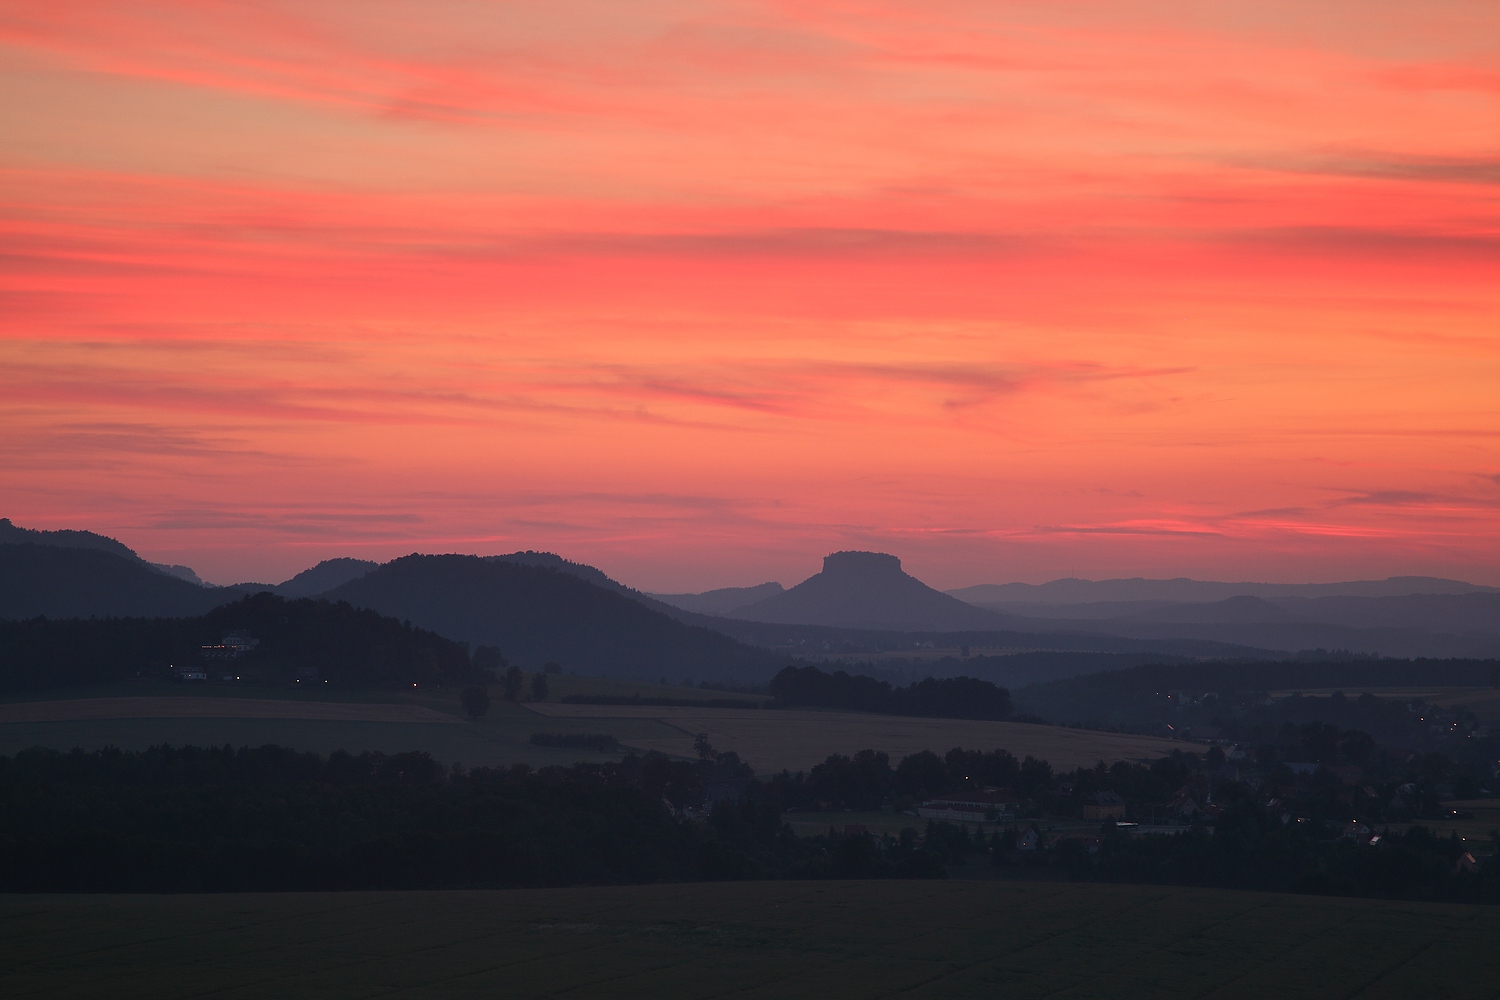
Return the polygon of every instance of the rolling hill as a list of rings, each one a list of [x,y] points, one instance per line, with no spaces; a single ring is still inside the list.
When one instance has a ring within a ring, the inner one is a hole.
[[[64,547],[47,544],[0,544],[0,618],[12,619],[126,616],[181,617],[201,614],[236,595],[204,587],[164,573],[139,560],[102,547]]]
[[[711,629],[688,626],[621,593],[595,585],[573,573],[550,567],[474,556],[413,554],[386,564],[323,595],[404,619],[453,639],[498,647],[507,658],[529,670],[553,660],[568,670],[647,678],[694,679],[767,678],[786,663],[773,653],[744,645]]]
[[[90,549],[108,552],[139,563],[153,570],[200,585],[204,582],[188,566],[153,563],[142,558],[132,549],[115,539],[86,530],[42,530],[22,528],[15,525],[7,518],[0,518],[0,544],[30,544],[61,548]]]
[[[769,582],[754,586],[721,588],[700,593],[662,594],[648,594],[652,598],[683,610],[708,615],[727,615],[767,598],[784,592],[784,588],[777,582]]]

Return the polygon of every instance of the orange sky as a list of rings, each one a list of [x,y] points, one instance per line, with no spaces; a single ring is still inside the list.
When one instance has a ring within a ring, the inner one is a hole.
[[[251,3],[205,0],[0,0],[0,514],[29,527],[91,527],[218,581],[280,579],[326,556],[547,548],[657,591],[803,579],[834,548],[890,550],[933,585],[1132,574],[1313,581],[1422,572],[1500,584],[1500,5],[1488,0],[1008,2],[391,2]]]

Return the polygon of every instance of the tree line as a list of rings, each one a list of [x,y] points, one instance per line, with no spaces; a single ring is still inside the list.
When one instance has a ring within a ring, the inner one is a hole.
[[[1010,718],[1012,707],[1009,691],[992,683],[972,677],[928,678],[899,688],[869,676],[852,675],[840,669],[829,674],[814,666],[788,666],[775,675],[768,687],[776,707],[806,707],[829,708],[912,716],[996,720]]]
[[[270,746],[251,749],[160,746],[141,752],[28,750],[0,762],[0,892],[160,892],[484,888],[786,877],[835,877],[844,871],[821,844],[793,837],[776,804],[756,790],[687,815],[684,810],[705,803],[705,787],[716,781],[743,781],[748,771],[733,754],[708,753],[698,762],[633,756],[617,764],[581,764],[570,767],[445,768],[424,753],[319,755]],[[942,866],[915,846],[849,872],[864,877],[941,874]]]
[[[763,878],[932,877],[985,856],[1000,869],[1038,869],[1043,877],[1216,886],[1418,899],[1500,902],[1500,874],[1481,846],[1434,834],[1428,825],[1378,826],[1440,816],[1440,789],[1463,778],[1466,768],[1440,755],[1390,756],[1352,733],[1305,729],[1294,734],[1298,743],[1324,746],[1329,761],[1365,760],[1368,800],[1327,771],[1293,774],[1268,747],[1261,790],[1237,778],[1221,748],[1058,773],[1045,761],[992,749],[913,753],[895,763],[875,750],[832,756],[808,772],[758,777],[734,752],[719,752],[700,736],[696,761],[632,754],[617,762],[534,769],[444,767],[425,754],[312,754],[281,748],[152,748],[143,752],[29,750],[0,761],[0,891],[220,891],[481,888]],[[791,811],[901,810],[927,798],[997,788],[1009,790],[1021,811],[1008,827],[913,820],[897,837],[829,830],[815,837],[795,837],[785,818]],[[1111,819],[1094,828],[1098,836],[1046,837],[1028,850],[1020,835],[1072,816],[1101,790],[1120,794],[1136,819],[1163,804],[1193,796],[1204,808],[1192,824],[1171,835],[1133,836]],[[1340,835],[1353,813],[1371,821],[1361,836]]]

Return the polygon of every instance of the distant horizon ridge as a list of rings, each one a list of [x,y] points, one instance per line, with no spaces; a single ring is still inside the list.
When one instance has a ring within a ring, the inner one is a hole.
[[[1006,598],[980,593],[999,590],[1009,594],[1065,590],[1078,587],[1104,587],[1124,585],[1191,586],[1222,588],[1263,588],[1274,593],[1317,588],[1379,588],[1391,585],[1416,585],[1424,589],[1400,593],[1496,592],[1500,587],[1422,574],[1396,574],[1387,577],[1328,581],[1277,582],[1250,580],[1215,580],[1184,576],[1163,577],[1129,576],[1094,578],[1071,576],[1059,577],[1038,584],[1019,581],[974,584],[937,591],[972,604],[1002,603]],[[138,560],[157,570],[213,590],[257,586],[275,590],[305,578],[322,567],[350,570],[358,566],[377,568],[402,556],[379,561],[347,556],[329,556],[275,584],[252,580],[217,585],[204,580],[188,566],[151,562],[117,539],[85,529],[31,529],[18,526],[9,517],[0,517],[0,543],[98,548]],[[901,558],[893,554],[864,550],[840,550],[824,556],[823,571],[904,573]],[[450,553],[539,564],[569,563],[574,566],[597,569],[590,564],[543,549],[530,548],[502,554]],[[763,588],[786,589],[778,580],[756,584],[723,586],[701,591],[652,591],[632,587],[648,597],[688,599],[738,591],[755,591]],[[1073,603],[1066,599],[1036,603]],[[427,555],[451,554],[412,552]],[[1433,589],[1450,587],[1460,590]]]

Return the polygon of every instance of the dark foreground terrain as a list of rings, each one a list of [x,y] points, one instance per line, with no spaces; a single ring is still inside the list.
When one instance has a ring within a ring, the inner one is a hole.
[[[930,881],[697,884],[508,891],[242,895],[0,897],[0,977],[7,997],[187,998],[412,997],[776,997],[1482,997],[1500,990],[1500,909],[1142,886]]]

